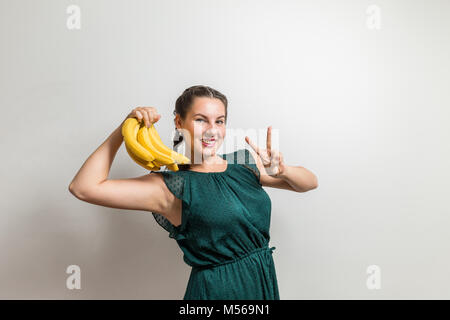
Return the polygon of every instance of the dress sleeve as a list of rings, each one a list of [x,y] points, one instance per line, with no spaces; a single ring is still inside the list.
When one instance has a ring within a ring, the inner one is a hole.
[[[243,149],[245,150],[246,164],[255,174],[259,184],[260,178],[260,172],[256,164],[256,161],[248,149]]]
[[[162,176],[165,183],[167,187],[174,195],[176,197],[182,200],[183,203],[182,208],[186,208],[190,203],[189,198],[189,193],[185,192],[186,186],[186,177],[180,172],[175,172],[167,170],[165,171],[161,171],[159,172]],[[184,237],[180,232],[183,224],[179,226],[175,226],[161,214],[152,211],[152,214],[158,224],[167,231],[169,232],[169,237],[171,238],[180,239]],[[184,209],[183,212],[184,215]]]
[[[248,149],[244,148],[239,150],[235,152],[236,154],[235,161],[237,161],[237,164],[241,164],[242,165],[253,172],[257,180],[258,184],[262,184],[260,182],[260,172],[256,164],[256,161]]]

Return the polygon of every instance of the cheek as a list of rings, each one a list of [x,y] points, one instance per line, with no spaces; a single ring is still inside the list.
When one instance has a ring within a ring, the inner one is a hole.
[[[193,125],[190,129],[189,127],[189,132],[191,136],[194,139],[201,139],[204,133],[203,127],[202,124],[196,123],[198,124],[193,124]]]
[[[201,138],[203,135],[203,126],[200,124],[195,124],[193,128],[192,135],[196,138]]]

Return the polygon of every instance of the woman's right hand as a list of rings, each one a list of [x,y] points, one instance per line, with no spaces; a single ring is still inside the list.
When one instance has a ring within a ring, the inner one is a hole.
[[[145,126],[150,127],[151,124],[157,122],[161,117],[161,115],[157,113],[157,110],[153,107],[136,107],[131,111],[125,119],[124,121],[129,118],[133,117],[136,118],[140,123],[143,119],[144,121]]]

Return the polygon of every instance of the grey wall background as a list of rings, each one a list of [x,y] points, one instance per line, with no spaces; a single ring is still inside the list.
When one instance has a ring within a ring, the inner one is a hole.
[[[1,1],[0,6],[1,23],[0,80],[2,166],[0,232],[0,299],[182,299],[191,268],[183,263],[181,250],[148,212],[119,210],[84,203],[67,192],[68,184],[86,159],[136,106],[155,106],[162,116],[157,125],[165,144],[170,145],[175,100],[185,88],[195,84],[209,85],[223,92],[229,99],[229,128],[251,128],[265,130],[269,124],[280,131],[279,147],[288,165],[303,165],[319,177],[319,188],[305,194],[265,188],[272,200],[271,245],[277,247],[274,254],[281,299],[450,299],[449,254],[449,155],[450,1],[269,1],[265,0],[189,1],[23,1]],[[133,177],[147,173],[131,161],[122,145],[112,166],[110,179]],[[81,266],[82,290],[66,289],[66,268],[73,264]],[[81,8],[81,30],[68,30],[66,8],[73,3]],[[368,5],[377,5],[381,10],[381,30],[371,30],[366,25]],[[366,284],[370,264],[381,268],[381,289],[369,290]],[[236,148],[246,146],[244,138]]]

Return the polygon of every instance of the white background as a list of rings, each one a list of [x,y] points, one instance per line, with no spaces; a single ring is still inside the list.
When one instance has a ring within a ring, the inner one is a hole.
[[[186,87],[199,84],[211,86],[228,96],[228,128],[264,130],[270,125],[279,132],[279,142],[275,142],[288,165],[302,165],[318,175],[319,187],[307,193],[265,188],[272,201],[271,246],[277,246],[273,254],[282,299],[450,299],[449,219],[449,164],[450,1],[266,1],[196,1],[99,1],[0,1],[0,77],[2,122],[0,136],[2,146],[0,221],[0,299],[182,299],[191,268],[183,262],[181,250],[148,212],[113,209],[82,202],[69,193],[68,185],[82,164],[135,106],[155,106],[162,116],[156,127],[165,143],[171,147],[174,102]],[[134,177],[147,173],[130,159],[122,145],[113,163],[109,179]],[[66,289],[66,268],[70,265],[80,265],[82,290]],[[73,3],[81,8],[81,30],[68,30],[66,8]],[[366,24],[368,6],[374,4],[381,8],[381,30],[370,30]],[[381,289],[369,290],[366,284],[370,264],[381,268]],[[243,137],[233,149],[247,147]]]

